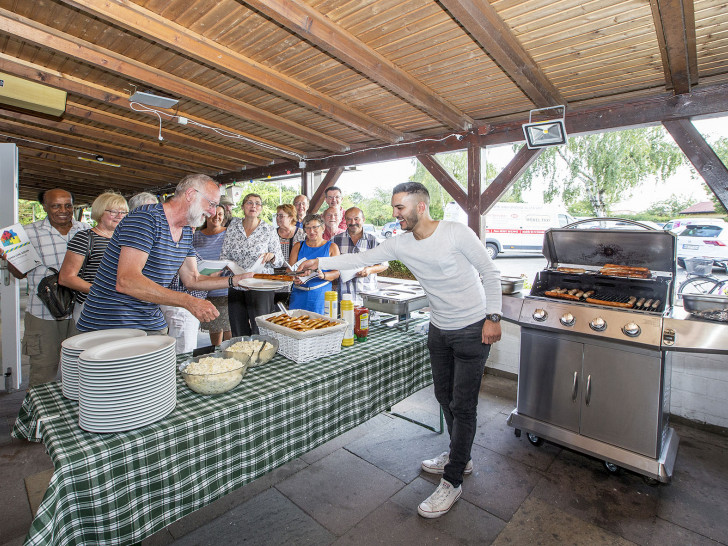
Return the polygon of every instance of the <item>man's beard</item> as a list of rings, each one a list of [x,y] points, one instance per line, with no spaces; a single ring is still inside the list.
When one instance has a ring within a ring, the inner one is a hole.
[[[187,224],[191,227],[195,228],[204,225],[207,216],[206,212],[200,202],[199,198],[190,205],[188,212],[188,220]]]

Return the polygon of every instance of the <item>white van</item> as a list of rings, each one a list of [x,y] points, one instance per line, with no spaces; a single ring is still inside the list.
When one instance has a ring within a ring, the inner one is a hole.
[[[495,259],[498,254],[509,251],[542,253],[544,233],[546,229],[562,227],[576,220],[566,212],[552,205],[517,203],[496,203],[490,211],[485,215],[486,223],[485,235],[486,248],[491,258]],[[445,206],[444,219],[467,223],[467,216],[456,203],[452,202]]]

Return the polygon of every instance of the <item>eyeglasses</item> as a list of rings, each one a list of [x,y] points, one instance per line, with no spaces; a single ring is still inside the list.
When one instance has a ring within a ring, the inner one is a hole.
[[[309,230],[313,230],[324,227],[320,224],[313,226],[306,226],[305,225],[304,230],[308,231]]]
[[[72,204],[52,204],[47,207],[51,209],[52,210],[57,211],[61,209],[71,210],[74,208]]]
[[[196,192],[206,201],[208,202],[209,206],[208,208],[216,208],[219,204],[219,202],[212,201],[208,199],[198,190],[194,188],[191,188]]]
[[[283,213],[278,213],[280,214],[276,214],[276,218],[282,218],[291,217],[287,214]]]
[[[252,201],[248,200],[250,201],[246,201],[246,204],[251,206],[258,207],[263,207],[262,202],[258,202]]]
[[[105,209],[105,212],[109,213],[112,216],[117,216],[115,217],[122,216],[126,216],[128,213],[128,211],[124,211],[114,210]]]

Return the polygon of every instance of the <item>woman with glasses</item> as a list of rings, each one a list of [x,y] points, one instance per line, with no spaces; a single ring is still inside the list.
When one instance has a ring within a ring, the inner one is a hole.
[[[115,192],[105,192],[96,198],[91,207],[91,219],[97,223],[92,229],[78,232],[69,242],[63,263],[59,273],[59,283],[76,291],[73,314],[74,324],[79,318],[105,250],[111,238],[116,227],[128,213],[127,202],[123,196]]]
[[[304,279],[296,278],[291,292],[290,309],[303,309],[313,312],[324,314],[324,293],[332,289],[332,281],[339,278],[339,270],[326,270],[318,273],[318,278],[313,278],[304,283]],[[322,216],[318,214],[310,214],[304,217],[303,222],[306,237],[304,241],[295,244],[292,248],[289,263],[292,265],[302,258],[311,259],[323,257],[336,256],[340,254],[338,246],[334,243],[323,239],[323,234],[325,227]]]
[[[193,234],[193,245],[202,260],[219,260],[227,228],[224,227],[226,215],[225,207],[221,204],[216,207],[215,214],[207,218],[203,227]],[[207,298],[221,314],[212,321],[200,323],[200,328],[209,332],[211,344],[216,346],[221,344],[223,340],[231,339],[231,330],[228,312],[228,288],[207,291]]]
[[[285,264],[278,237],[274,228],[260,219],[262,208],[262,199],[258,194],[250,193],[242,199],[243,218],[233,218],[228,227],[224,238],[220,259],[233,261],[245,271],[250,271],[258,259],[262,257],[264,266],[262,273],[272,274],[275,268]],[[245,336],[259,333],[255,318],[260,315],[267,314],[273,311],[274,292],[244,289],[240,287],[236,287],[228,289],[228,308],[232,337]]]
[[[277,205],[276,222],[278,226],[277,231],[282,253],[287,264],[290,256],[291,250],[295,243],[305,240],[305,232],[303,228],[296,225],[296,219],[297,215],[296,210],[293,205],[288,204]],[[275,302],[282,301],[285,305],[289,305],[290,293],[290,289],[284,289],[275,293]],[[288,272],[286,266],[275,270],[275,274],[284,274]]]

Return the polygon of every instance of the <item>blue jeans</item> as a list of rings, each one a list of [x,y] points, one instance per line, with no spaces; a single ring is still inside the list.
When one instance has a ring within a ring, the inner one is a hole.
[[[486,362],[491,346],[482,343],[482,333],[484,319],[458,330],[442,330],[430,323],[428,339],[435,395],[442,409],[450,438],[449,463],[445,466],[443,478],[456,487],[462,483],[464,469],[471,456],[471,450],[476,431],[478,396]]]

